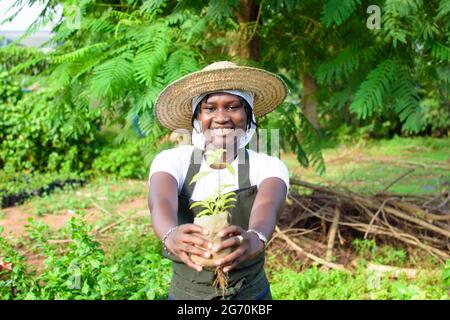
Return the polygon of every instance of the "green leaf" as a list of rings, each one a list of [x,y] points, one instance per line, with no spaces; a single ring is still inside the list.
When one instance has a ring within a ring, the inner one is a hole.
[[[214,171],[203,171],[201,172],[200,172],[195,175],[194,176],[189,184],[189,185],[195,182],[196,182],[202,178],[208,175]]]
[[[212,210],[206,209],[204,210],[203,210],[196,215],[196,217],[206,216],[208,215],[212,215],[214,212]]]
[[[327,0],[324,6],[323,12],[322,13],[321,20],[326,27],[330,27],[334,22],[338,26],[342,24],[347,18],[351,16],[351,15],[361,3],[361,0],[341,0],[337,1],[333,0]]]
[[[224,201],[224,204],[228,204],[230,202],[234,202],[238,201],[234,198],[230,198],[232,199],[228,199]]]
[[[350,107],[350,111],[357,114],[360,119],[365,119],[372,116],[376,112],[380,113],[383,107],[383,101],[386,94],[395,78],[396,65],[393,60],[388,59],[379,64],[376,68],[371,71],[356,93],[353,101]]]
[[[225,163],[226,165],[226,167],[230,173],[234,176],[235,175],[235,171],[234,169],[229,163]]]
[[[207,204],[207,202],[205,201],[198,201],[196,202],[195,202],[190,205],[190,209],[200,206],[206,206]]]

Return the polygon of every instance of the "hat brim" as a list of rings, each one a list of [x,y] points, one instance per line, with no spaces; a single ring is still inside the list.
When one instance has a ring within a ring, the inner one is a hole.
[[[212,92],[216,92],[222,90],[242,90],[249,91],[254,93],[254,113],[256,117],[262,116],[274,110],[285,98],[287,94],[287,89],[283,80],[278,76],[265,70],[249,67],[230,67],[227,68],[195,72],[187,75],[175,81],[166,87],[159,95],[156,102],[156,116],[162,125],[172,130],[181,129],[191,129],[192,107],[191,103],[194,97],[203,93]]]

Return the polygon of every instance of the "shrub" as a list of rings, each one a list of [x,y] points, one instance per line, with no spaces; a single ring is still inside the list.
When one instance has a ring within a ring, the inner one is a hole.
[[[100,113],[94,109],[80,107],[75,113],[68,108],[61,110],[55,108],[50,96],[43,92],[33,92],[12,103],[9,98],[0,100],[0,169],[5,166],[17,171],[25,170],[30,171],[47,171],[80,172],[89,168],[92,160],[98,152],[98,146],[95,141],[100,121]]]
[[[172,146],[170,142],[159,144],[155,143],[152,137],[130,139],[120,144],[109,143],[111,144],[109,146],[102,149],[99,156],[95,159],[92,166],[94,173],[101,174],[107,174],[122,178],[132,178],[141,179],[145,178],[148,174],[150,163],[159,151]]]
[[[79,217],[74,217],[67,223],[65,231],[71,241],[64,248],[47,242],[49,236],[48,229],[44,225],[31,222],[28,235],[32,239],[35,249],[46,257],[44,270],[36,278],[34,273],[30,272],[24,258],[8,244],[6,240],[0,236],[0,250],[12,267],[11,270],[0,269],[0,299],[167,299],[167,291],[170,279],[170,261],[161,257],[161,243],[141,226],[133,227],[128,226],[130,232],[124,237],[116,237],[110,254],[106,254],[97,240],[90,233],[92,227],[85,222]]]

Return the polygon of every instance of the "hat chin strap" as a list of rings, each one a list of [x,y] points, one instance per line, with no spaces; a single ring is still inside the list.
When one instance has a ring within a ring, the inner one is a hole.
[[[206,143],[206,139],[202,131],[201,124],[200,120],[195,119],[194,122],[194,127],[192,131],[192,144],[197,148],[203,150],[205,150]],[[253,136],[256,131],[256,126],[252,122],[250,128],[246,131],[244,135],[239,138],[238,145],[238,149],[242,149],[243,148],[249,143]]]

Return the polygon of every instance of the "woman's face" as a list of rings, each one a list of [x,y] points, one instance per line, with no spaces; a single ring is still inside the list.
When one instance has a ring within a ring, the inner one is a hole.
[[[203,133],[208,144],[212,144],[218,148],[225,148],[231,145],[237,141],[239,137],[245,133],[247,124],[247,117],[244,107],[241,103],[239,97],[235,95],[226,93],[215,93],[210,95],[206,101],[202,101],[200,107],[200,112],[196,119],[201,122]]]

